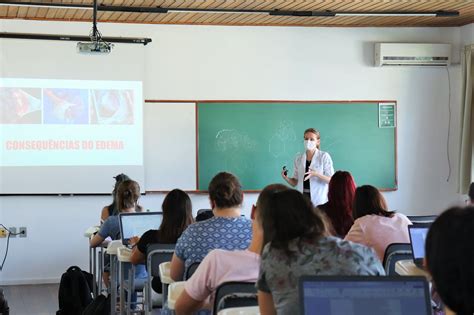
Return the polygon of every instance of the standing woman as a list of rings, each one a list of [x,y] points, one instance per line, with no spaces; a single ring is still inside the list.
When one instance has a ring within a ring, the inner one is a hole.
[[[305,152],[297,156],[294,163],[294,172],[293,177],[287,177],[286,170],[283,170],[281,174],[284,180],[310,198],[314,206],[318,206],[327,202],[328,184],[334,172],[332,160],[328,152],[320,151],[320,132],[313,128],[305,129],[304,136],[304,140]]]

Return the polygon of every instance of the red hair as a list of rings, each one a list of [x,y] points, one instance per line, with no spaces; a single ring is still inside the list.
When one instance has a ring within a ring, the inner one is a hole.
[[[352,215],[354,198],[356,189],[356,185],[352,176],[348,171],[337,171],[332,177],[329,183],[328,192],[328,200],[327,207],[325,208],[327,216],[330,220],[337,235],[343,237],[347,234],[354,222]]]

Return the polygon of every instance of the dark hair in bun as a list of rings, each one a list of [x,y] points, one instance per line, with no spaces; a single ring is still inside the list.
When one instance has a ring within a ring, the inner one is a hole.
[[[208,188],[210,200],[219,208],[229,208],[239,206],[243,203],[243,195],[240,182],[237,177],[230,173],[225,172],[221,172],[216,175],[211,181]]]

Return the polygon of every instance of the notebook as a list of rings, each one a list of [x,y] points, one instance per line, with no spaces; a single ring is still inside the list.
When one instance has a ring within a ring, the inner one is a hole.
[[[414,264],[418,267],[423,269],[423,262],[425,255],[425,242],[429,228],[432,223],[417,223],[419,224],[409,225],[408,228],[410,238],[410,242],[412,251]]]
[[[406,276],[401,277],[381,276],[302,276],[299,281],[300,314],[305,315],[313,314],[336,315],[356,315],[379,314],[402,315],[431,315],[430,298],[427,281],[424,277]]]
[[[125,245],[129,245],[129,239],[135,236],[141,237],[145,232],[151,229],[159,229],[161,224],[163,215],[162,212],[135,212],[131,213],[123,213],[119,214],[120,229],[122,244]]]

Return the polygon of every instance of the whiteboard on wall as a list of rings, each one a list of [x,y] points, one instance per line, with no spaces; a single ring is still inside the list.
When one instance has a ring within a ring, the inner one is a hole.
[[[144,152],[145,174],[145,191],[167,191],[177,188],[188,191],[191,190],[196,190],[196,114],[194,102],[181,102],[177,103],[171,102],[145,102],[144,109]]]

